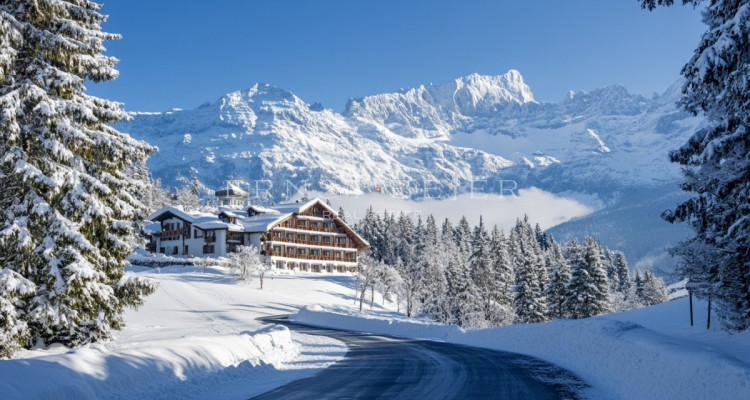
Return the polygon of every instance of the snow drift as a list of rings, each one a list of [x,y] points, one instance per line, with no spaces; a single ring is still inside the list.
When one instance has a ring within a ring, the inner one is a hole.
[[[158,340],[131,344],[127,347],[111,349],[102,344],[91,344],[65,353],[38,357],[3,361],[0,365],[0,392],[3,399],[89,399],[112,398],[167,398],[179,393],[182,398],[208,396],[214,398],[223,397],[213,390],[228,390],[220,382],[233,380],[234,385],[244,383],[246,387],[239,390],[245,397],[265,391],[263,380],[241,379],[256,368],[275,368],[278,364],[292,360],[299,354],[299,346],[293,342],[290,332],[286,327],[275,325],[258,331],[234,335],[187,337],[180,339]],[[205,392],[206,388],[212,389],[210,393]],[[41,378],[45,384],[38,384]]]

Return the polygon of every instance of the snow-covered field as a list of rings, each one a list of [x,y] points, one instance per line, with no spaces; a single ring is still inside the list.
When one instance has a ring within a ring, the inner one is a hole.
[[[750,332],[732,335],[715,328],[706,331],[706,302],[695,302],[695,325],[690,327],[687,297],[652,307],[583,320],[560,320],[547,323],[520,325],[472,331],[465,331],[456,326],[437,324],[405,318],[399,314],[387,311],[378,311],[361,313],[343,307],[311,306],[303,309],[292,319],[305,324],[415,338],[436,340],[527,354],[556,364],[572,371],[592,386],[590,396],[594,398],[637,399],[722,399],[745,398],[750,394]]]
[[[592,386],[591,398],[640,399],[710,399],[741,398],[750,391],[750,332],[730,335],[715,327],[705,330],[706,303],[695,301],[695,326],[690,328],[687,297],[652,307],[579,321],[566,320],[466,332],[457,327],[407,319],[403,315],[376,305],[373,311],[356,312],[354,278],[349,275],[300,273],[268,275],[261,291],[256,281],[241,284],[223,268],[173,266],[162,269],[131,267],[128,272],[159,280],[159,288],[140,309],[126,312],[127,327],[111,342],[84,346],[74,350],[58,347],[20,352],[16,359],[0,361],[0,399],[124,398],[247,398],[291,381],[317,373],[346,354],[346,345],[333,339],[294,333],[281,326],[269,327],[255,319],[262,316],[299,313],[293,318],[306,324],[408,337],[438,340],[528,354],[568,368]]]
[[[109,398],[138,399],[179,398],[244,399],[297,379],[313,375],[342,357],[347,349],[342,342],[324,337],[298,334],[280,326],[267,327],[257,317],[295,312],[299,307],[313,303],[344,305],[353,304],[353,276],[327,274],[267,275],[262,291],[257,280],[241,284],[223,268],[173,266],[159,269],[154,268],[130,267],[129,272],[158,280],[159,287],[140,309],[126,311],[127,327],[110,342],[85,346],[73,350],[62,347],[19,352],[16,359],[0,361],[0,399],[92,399]]]

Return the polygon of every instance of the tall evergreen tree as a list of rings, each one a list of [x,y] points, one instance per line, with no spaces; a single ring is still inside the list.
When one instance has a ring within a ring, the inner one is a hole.
[[[136,220],[142,218],[144,210],[134,194],[145,187],[128,170],[132,164],[143,163],[154,148],[112,128],[111,124],[127,118],[119,103],[87,95],[83,86],[86,79],[96,82],[114,80],[118,74],[114,66],[117,60],[103,55],[103,42],[120,36],[101,32],[100,24],[107,18],[98,12],[100,5],[86,0],[16,0],[0,3],[0,180],[2,184],[0,196],[0,273],[7,277],[6,269],[13,271],[35,285],[29,300],[14,305],[21,308],[17,313],[28,325],[28,334],[11,338],[12,343],[0,343],[5,348],[42,342],[59,342],[71,346],[108,338],[112,329],[123,328],[123,307],[140,305],[144,295],[153,291],[153,286],[144,280],[124,277],[123,260],[131,251]],[[7,318],[0,321],[0,331],[14,330]]]
[[[493,302],[494,307],[489,320],[491,326],[506,325],[513,323],[516,318],[513,302],[513,292],[515,277],[512,260],[508,251],[508,241],[495,225],[491,234],[490,244],[492,253],[493,291]]]
[[[550,282],[547,291],[549,306],[549,314],[551,318],[567,318],[569,314],[566,309],[565,304],[566,300],[569,296],[568,286],[572,278],[569,264],[563,255],[562,249],[554,240],[550,238],[550,248],[549,252],[550,268]]]
[[[547,233],[542,230],[541,226],[537,223],[535,226],[534,231],[535,237],[541,249],[545,251],[548,250],[549,246],[548,238]]]
[[[711,0],[703,12],[703,21],[708,27],[691,58],[681,71],[685,79],[680,103],[685,110],[695,115],[703,114],[709,123],[697,132],[679,149],[670,153],[670,160],[683,166],[684,180],[681,188],[696,195],[663,215],[669,221],[688,221],[696,235],[673,250],[676,254],[689,257],[701,255],[699,259],[682,264],[682,273],[689,279],[710,283],[710,291],[718,304],[718,313],[727,328],[734,330],[750,330],[750,178],[750,128],[750,23],[750,9],[746,1],[728,0]],[[640,0],[643,7],[651,10],[658,5],[672,5],[674,0]],[[685,4],[698,5],[703,0],[681,0]]]
[[[651,270],[647,270],[644,276],[640,298],[641,303],[645,306],[649,306],[662,303],[668,301],[667,289],[663,281],[655,276]]]
[[[587,237],[583,247],[582,262],[576,262],[572,272],[572,278],[569,287],[569,296],[565,304],[566,311],[570,313],[571,318],[585,318],[610,312],[609,287],[604,266],[602,265],[599,247],[593,238]]]
[[[519,323],[530,323],[546,321],[548,311],[546,297],[539,279],[539,272],[543,267],[543,261],[536,250],[538,246],[536,240],[533,236],[533,231],[524,229],[514,229],[511,233],[511,240],[516,258],[515,267],[516,285],[514,303]],[[532,236],[526,233],[532,231]]]
[[[634,280],[634,290],[636,295],[639,300],[643,298],[644,279],[640,272],[641,271],[636,271],[636,274]]]
[[[472,239],[472,234],[470,226],[465,216],[462,217],[458,225],[455,229],[454,234],[455,242],[458,248],[461,261],[464,265],[467,265],[472,252],[472,247],[471,243]]]
[[[441,226],[441,242],[442,240],[445,244],[450,239],[452,242],[453,238],[454,230],[452,225],[449,219],[447,218],[446,217]]]
[[[434,216],[430,214],[427,218],[425,223],[424,232],[424,240],[427,246],[436,246],[439,242],[439,235],[436,223]]]
[[[475,228],[472,243],[473,253],[470,259],[470,266],[471,276],[481,298],[481,307],[483,311],[485,320],[488,321],[492,319],[493,304],[495,303],[495,274],[493,268],[492,250],[489,236],[484,226],[482,219],[480,217],[480,223]]]
[[[419,307],[424,314],[435,319],[440,318],[445,315],[449,304],[446,300],[447,284],[445,275],[446,263],[446,259],[436,244],[431,245],[427,244],[423,249],[419,257],[417,264],[419,284]]]
[[[618,285],[617,290],[627,296],[630,291],[632,284],[628,264],[624,254],[618,250],[613,253],[613,264],[617,273],[619,286]]]
[[[402,212],[399,216],[397,223],[396,235],[398,242],[398,255],[404,264],[411,264],[415,263],[414,238],[414,225],[409,215]]]

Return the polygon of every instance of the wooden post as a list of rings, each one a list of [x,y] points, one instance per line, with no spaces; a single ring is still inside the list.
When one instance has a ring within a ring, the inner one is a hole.
[[[710,329],[711,317],[711,295],[709,292],[708,299],[708,312],[707,325],[707,329]]]
[[[690,314],[690,325],[692,326],[694,325],[693,316],[693,305],[692,294],[692,290],[689,290],[689,296]]]

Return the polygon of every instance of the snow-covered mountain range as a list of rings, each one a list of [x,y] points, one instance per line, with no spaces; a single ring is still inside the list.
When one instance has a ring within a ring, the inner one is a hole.
[[[685,139],[701,122],[674,107],[680,91],[676,85],[661,95],[649,99],[630,93],[619,85],[584,93],[571,93],[560,103],[538,103],[519,72],[512,70],[501,76],[470,75],[441,85],[431,85],[349,101],[343,114],[308,104],[290,92],[267,84],[256,84],[248,90],[234,92],[192,110],[136,114],[133,120],[119,128],[160,147],[148,163],[154,175],[170,186],[195,176],[208,187],[218,187],[230,176],[248,181],[271,180],[274,197],[307,181],[310,189],[341,194],[360,194],[374,191],[376,187],[417,199],[424,195],[443,196],[470,190],[472,180],[488,180],[482,190],[497,191],[494,180],[516,180],[520,187],[535,186],[554,192],[583,192],[608,198],[629,187],[662,184],[678,177],[678,168],[667,161],[667,153]]]
[[[663,203],[666,193],[675,191],[680,169],[668,161],[668,152],[682,144],[699,126],[702,120],[679,110],[675,104],[681,94],[679,81],[662,94],[649,98],[630,93],[619,84],[587,92],[569,93],[558,103],[537,102],[518,71],[512,70],[500,76],[469,75],[440,85],[430,85],[348,101],[342,113],[307,103],[290,92],[268,84],[256,84],[247,90],[234,92],[192,110],[176,110],[160,113],[135,113],[133,120],[117,127],[160,148],[150,159],[149,168],[166,186],[179,186],[195,177],[207,188],[218,188],[229,178],[245,180],[251,189],[268,190],[274,201],[293,194],[305,184],[312,191],[354,195],[380,191],[414,199],[448,196],[477,189],[497,193],[512,180],[521,188],[534,186],[558,194],[584,199],[594,208],[623,207],[617,201],[633,202],[633,193],[643,194],[643,207],[628,204],[629,213],[648,212],[654,223],[659,223],[655,204],[649,203],[650,192]],[[597,231],[605,243],[627,250],[628,243],[607,243],[607,237],[623,236]],[[675,235],[664,235],[671,242],[686,231],[677,229]],[[631,252],[650,255],[652,248],[638,248]],[[578,231],[564,228],[559,230],[569,237]],[[574,226],[601,226],[594,220]],[[626,211],[623,222],[634,221]],[[628,228],[648,230],[647,226]]]

